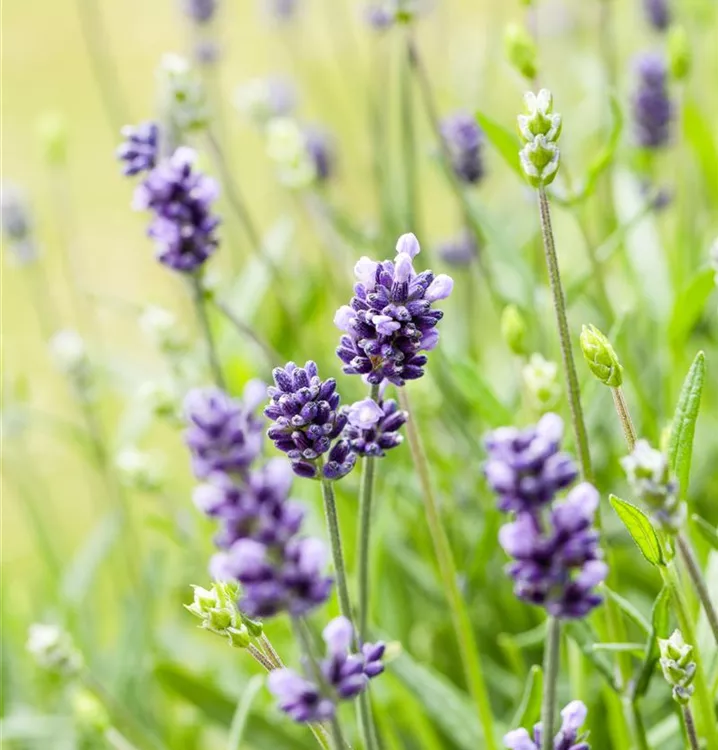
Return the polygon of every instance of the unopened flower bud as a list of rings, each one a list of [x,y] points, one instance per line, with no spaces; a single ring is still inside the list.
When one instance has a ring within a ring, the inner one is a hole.
[[[310,186],[317,178],[316,167],[308,151],[306,135],[295,120],[287,117],[279,117],[271,119],[266,128],[267,155],[276,164],[280,181],[288,187],[295,189],[301,189]]]
[[[37,134],[43,157],[50,166],[62,166],[67,160],[67,123],[65,117],[58,113],[46,113],[40,117],[37,123]]]
[[[538,94],[527,92],[524,99],[528,113],[517,116],[519,131],[524,141],[528,143],[538,136],[544,136],[547,142],[556,142],[560,136],[562,125],[562,118],[560,114],[553,112],[553,98],[551,92],[546,89],[541,89]]]
[[[185,134],[205,130],[209,120],[209,113],[205,89],[200,76],[187,59],[175,54],[165,54],[157,71],[160,106],[164,118],[175,132],[175,137],[180,137]]]
[[[696,670],[696,665],[692,658],[693,646],[685,643],[681,631],[676,629],[669,639],[658,639],[660,654],[660,664],[665,679],[673,687],[673,699],[681,705],[687,705],[694,691],[693,682]]]
[[[672,26],[669,32],[667,40],[668,60],[669,71],[675,80],[683,80],[688,76],[691,67],[692,59],[690,44],[686,30],[683,26]]]
[[[530,184],[534,187],[546,186],[553,182],[558,171],[560,160],[560,153],[555,143],[547,140],[543,135],[539,135],[532,141],[526,144],[519,154],[521,166]]]
[[[525,390],[533,408],[543,414],[555,408],[561,393],[561,387],[558,375],[558,367],[556,363],[545,360],[541,354],[534,353],[527,364],[522,368],[522,378]]]
[[[27,651],[32,655],[39,666],[49,672],[68,678],[75,677],[83,669],[83,659],[68,633],[58,626],[49,624],[35,623],[30,626],[26,646]]]
[[[501,318],[501,332],[504,340],[512,352],[517,355],[522,356],[527,354],[526,345],[526,341],[527,329],[525,321],[518,308],[514,305],[509,305],[504,308]]]
[[[236,601],[239,595],[239,586],[234,582],[215,582],[210,590],[194,585],[194,602],[190,605],[185,605],[186,609],[198,618],[202,620],[201,627],[226,638],[232,647],[241,648],[247,648],[252,638],[261,635],[262,629],[261,624],[244,617],[237,607]]]
[[[505,54],[510,64],[522,75],[532,81],[537,75],[537,53],[536,44],[524,26],[509,24],[505,30],[504,37]]]
[[[583,326],[580,341],[581,348],[585,359],[591,371],[603,384],[612,388],[617,388],[621,386],[623,379],[623,369],[611,344],[605,335],[593,325]]]
[[[115,461],[121,482],[129,488],[143,492],[154,493],[160,490],[164,482],[165,477],[155,458],[150,454],[133,447],[126,447],[117,454]]]

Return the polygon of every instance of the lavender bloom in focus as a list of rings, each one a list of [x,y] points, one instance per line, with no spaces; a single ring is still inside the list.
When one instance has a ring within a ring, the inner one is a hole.
[[[644,11],[649,22],[657,31],[665,31],[671,23],[671,11],[669,5],[669,0],[643,0]]]
[[[571,702],[561,711],[562,723],[558,733],[554,737],[553,746],[554,750],[590,750],[590,746],[587,741],[587,733],[580,733],[580,728],[585,722],[587,714],[586,706],[580,701],[576,700]],[[534,726],[532,735],[524,728],[509,731],[503,738],[504,744],[508,750],[540,750],[542,741],[542,731],[541,722]]]
[[[203,24],[209,22],[215,14],[219,0],[182,0],[182,7],[186,15],[198,24]]]
[[[598,534],[592,525],[599,500],[598,491],[589,483],[582,483],[571,491],[564,502],[554,506],[545,529],[540,518],[528,512],[520,512],[514,521],[502,527],[499,533],[501,547],[516,561],[509,564],[507,570],[515,582],[514,590],[517,597],[529,603],[545,607],[549,615],[568,619],[584,617],[603,600],[593,589],[607,576],[607,567],[601,558],[602,554],[598,544]]]
[[[404,440],[398,431],[406,421],[407,413],[399,409],[396,401],[390,399],[376,402],[372,398],[368,398],[350,405],[347,413],[348,423],[344,431],[344,436],[350,441],[353,451],[362,456],[383,457],[386,451],[397,446]]]
[[[146,122],[135,126],[129,125],[122,128],[121,133],[126,140],[118,147],[116,152],[117,158],[123,162],[122,173],[126,176],[133,176],[142,172],[148,172],[154,168],[158,159],[159,145],[159,130],[157,124],[153,122]]]
[[[380,384],[384,379],[401,387],[408,380],[417,379],[423,376],[427,357],[419,352],[432,350],[438,343],[439,335],[435,327],[444,314],[432,308],[433,303],[448,297],[453,289],[453,280],[447,275],[435,275],[430,271],[416,273],[413,267],[413,259],[421,250],[414,234],[404,234],[397,241],[397,255],[394,261],[375,262],[366,257],[360,259],[354,268],[358,283],[354,286],[355,294],[350,304],[339,308],[333,322],[346,333],[341,338],[337,353],[344,364],[343,371],[348,374],[360,374],[370,384]]]
[[[499,506],[500,510],[534,513],[551,502],[558,491],[571,485],[578,475],[576,465],[569,455],[559,450],[563,434],[563,421],[556,414],[550,413],[543,416],[536,426],[521,430],[514,427],[501,427],[488,435],[485,442],[489,458],[483,467],[489,486],[499,495]]]
[[[444,241],[437,246],[436,250],[438,254],[448,265],[456,267],[465,267],[469,265],[477,259],[479,250],[474,236],[470,231],[464,230],[461,234],[451,239]]]
[[[347,417],[339,408],[340,399],[334,379],[321,380],[315,363],[309,360],[303,369],[291,361],[283,368],[274,368],[273,375],[275,385],[267,390],[271,401],[263,413],[274,421],[267,433],[278,449],[286,453],[291,461],[295,473],[306,478],[316,478],[320,470],[324,478],[331,479],[341,478],[351,471],[356,461],[356,456],[351,450],[347,440],[338,439],[347,422]],[[327,461],[322,466],[319,459],[328,452]]]
[[[451,154],[454,172],[461,182],[471,184],[477,184],[484,175],[482,152],[484,138],[483,132],[473,117],[467,113],[460,112],[445,118],[442,122],[441,127],[442,135]]]
[[[252,413],[259,403],[250,399],[246,403],[233,399],[217,387],[190,390],[185,399],[184,406],[185,417],[189,424],[184,437],[192,454],[193,470],[197,478],[206,478],[215,472],[245,474],[253,461],[258,457],[262,444],[262,422]],[[257,389],[252,386],[249,390],[250,394]]]
[[[638,58],[636,65],[638,84],[632,99],[634,126],[636,139],[641,148],[656,149],[666,145],[670,138],[670,129],[673,117],[673,105],[670,99],[667,86],[667,68],[665,60],[660,54],[648,53]]]
[[[155,213],[147,234],[156,241],[158,258],[161,263],[179,272],[193,272],[212,255],[218,244],[215,231],[220,221],[211,211],[211,205],[218,196],[218,187],[213,179],[192,169],[196,154],[192,149],[182,147],[177,149],[171,157],[157,165],[136,189],[132,206],[137,209],[148,209]]]

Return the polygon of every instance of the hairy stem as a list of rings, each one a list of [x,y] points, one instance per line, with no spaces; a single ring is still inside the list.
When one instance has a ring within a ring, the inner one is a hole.
[[[467,683],[476,707],[483,730],[486,750],[498,750],[494,730],[494,721],[487,687],[482,668],[480,655],[474,635],[468,611],[459,589],[457,571],[446,532],[441,521],[438,505],[434,493],[425,452],[411,409],[406,389],[402,386],[399,390],[399,398],[403,409],[408,413],[407,434],[413,459],[420,483],[425,506],[425,511],[442,582],[446,595],[461,655]]]
[[[592,481],[592,470],[587,433],[581,404],[579,387],[566,311],[565,297],[562,286],[551,221],[549,203],[545,189],[542,185],[538,190],[539,206],[543,242],[559,337],[572,421],[582,478],[586,481]]]
[[[689,704],[682,706],[683,715],[686,731],[690,744],[691,750],[700,750],[700,745],[692,713]]]
[[[548,617],[547,632],[543,663],[544,681],[544,689],[541,712],[542,726],[542,745],[541,750],[553,750],[554,745],[555,723],[557,708],[557,683],[559,671],[561,625],[560,619],[555,617]]]
[[[701,602],[716,644],[718,647],[718,615],[712,601],[711,596],[690,540],[684,532],[680,532],[676,539],[678,549],[686,569]]]
[[[330,540],[330,544],[335,572],[336,584],[341,614],[351,622],[353,622],[345,565],[334,490],[332,482],[322,478],[321,483],[325,517]]]
[[[225,388],[225,381],[221,368],[209,320],[207,313],[205,297],[201,279],[198,275],[193,275],[191,279],[194,303],[198,321],[206,344],[210,368],[215,382],[217,386],[223,389]]]
[[[637,439],[637,435],[624,394],[623,389],[619,386],[610,390],[612,394],[616,411],[624,433],[629,452],[634,450]]]

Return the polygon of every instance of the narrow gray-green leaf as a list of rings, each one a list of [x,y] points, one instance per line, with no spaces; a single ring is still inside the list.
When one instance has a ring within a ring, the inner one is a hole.
[[[680,349],[700,319],[705,310],[709,298],[715,289],[715,271],[710,268],[704,268],[696,273],[685,288],[679,293],[674,304],[668,327],[669,340],[672,347]]]
[[[679,482],[681,495],[685,497],[687,491],[689,479],[696,422],[698,417],[706,369],[704,352],[699,351],[690,367],[683,384],[674,415],[668,446],[668,451],[669,466]]]
[[[664,587],[654,602],[651,619],[651,629],[646,641],[644,661],[635,683],[634,696],[643,696],[647,691],[654,673],[656,663],[659,657],[658,642],[658,637],[666,637],[668,633],[670,601],[670,591],[669,587]]]
[[[249,680],[241,694],[231,723],[228,741],[228,750],[240,750],[242,741],[245,731],[250,710],[255,699],[264,683],[264,677],[261,675],[256,675]]]
[[[521,144],[517,135],[487,115],[481,112],[476,112],[475,116],[477,121],[483,130],[489,143],[493,146],[508,165],[524,180],[524,176],[520,166],[519,155]]]
[[[648,562],[654,565],[666,565],[663,553],[656,531],[647,515],[637,507],[613,495],[609,495],[611,504],[631,536]]]
[[[604,584],[602,587],[603,592],[613,601],[614,601],[624,614],[640,628],[647,635],[650,631],[651,626],[648,621],[632,603]]]
[[[700,516],[693,514],[691,518],[698,531],[708,544],[714,549],[718,551],[718,528],[714,526]]]
[[[643,658],[645,654],[645,645],[640,643],[597,643],[592,646],[594,652],[627,653]]]
[[[531,727],[540,720],[542,696],[543,694],[543,673],[540,666],[534,665],[530,669],[525,689],[520,702],[514,714],[511,724],[514,728],[525,727],[523,728]]]

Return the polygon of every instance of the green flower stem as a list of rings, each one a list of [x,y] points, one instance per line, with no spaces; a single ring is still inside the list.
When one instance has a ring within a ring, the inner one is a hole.
[[[221,368],[206,308],[206,302],[201,279],[199,275],[194,274],[191,278],[193,297],[197,317],[207,348],[210,367],[216,385],[223,389],[225,388],[225,381]]]
[[[411,29],[407,26],[406,35],[406,61],[402,61],[400,84],[400,115],[402,126],[403,163],[406,195],[405,213],[404,217],[406,226],[421,237],[421,233],[418,224],[418,183],[416,149],[416,139],[414,113],[414,105],[412,93],[412,53]]]
[[[264,632],[260,635],[260,641],[264,651],[278,669],[284,667],[283,661]]]
[[[541,750],[553,750],[557,709],[557,684],[559,672],[561,630],[561,620],[556,617],[548,617],[547,631],[543,665],[544,681],[544,688],[541,712],[542,728],[542,743]]]
[[[270,672],[277,668],[277,665],[262,651],[253,644],[248,644],[247,649],[248,653],[265,669]]]
[[[269,342],[260,335],[249,325],[240,319],[231,309],[226,303],[221,300],[217,299],[213,296],[211,301],[214,306],[231,324],[241,336],[245,337],[255,343],[261,350],[270,366],[282,361],[282,357],[272,346]]]
[[[322,478],[321,483],[325,517],[330,540],[330,544],[335,573],[337,591],[341,614],[351,622],[353,622],[345,565],[334,490],[332,482]]]
[[[411,409],[406,388],[402,386],[399,390],[399,399],[402,407],[408,414],[407,431],[411,452],[421,487],[425,506],[425,511],[442,582],[447,598],[468,686],[476,707],[483,730],[485,745],[485,750],[499,750],[496,742],[493,716],[487,687],[482,669],[480,653],[475,639],[469,614],[458,585],[457,571],[447,536],[441,520],[438,506],[432,484],[425,452]]]
[[[565,300],[551,222],[549,203],[545,189],[542,185],[538,190],[539,206],[543,244],[556,317],[572,421],[582,478],[586,481],[592,481],[592,471],[587,434],[580,398],[580,391],[573,353],[567,317]]]
[[[691,750],[700,750],[701,747],[699,742],[693,717],[689,704],[685,704],[682,708],[684,722],[686,731],[690,744]]]
[[[621,424],[629,451],[632,452],[635,447],[637,439],[637,435],[628,407],[622,387],[610,388],[613,397],[615,408]]]
[[[690,540],[684,531],[678,533],[676,540],[679,553],[700,600],[717,646],[718,646],[718,615],[711,599],[710,591],[707,586]]]
[[[698,725],[707,742],[708,747],[718,747],[718,726],[714,705],[702,659],[697,643],[695,629],[689,608],[682,592],[682,585],[675,565],[671,564],[660,569],[664,582],[669,586],[675,607],[680,628],[687,643],[694,644],[693,659],[696,665],[695,682],[695,695],[693,699],[699,708],[698,719]]]

